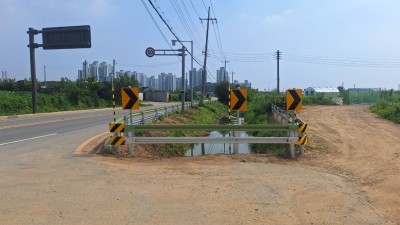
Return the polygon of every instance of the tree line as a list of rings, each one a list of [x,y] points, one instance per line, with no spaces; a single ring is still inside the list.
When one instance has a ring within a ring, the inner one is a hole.
[[[38,104],[39,112],[55,111],[105,107],[112,106],[112,86],[111,82],[100,81],[92,78],[85,80],[71,80],[63,76],[59,81],[42,82],[38,82],[37,90],[38,92]],[[31,97],[31,79],[26,79],[17,81],[14,79],[0,79],[0,115],[7,115],[30,112],[32,108]],[[115,77],[113,81],[114,85],[116,104],[121,105],[121,95],[120,91],[122,87],[127,87],[129,86],[136,87],[140,86],[135,78],[127,74],[123,74]]]

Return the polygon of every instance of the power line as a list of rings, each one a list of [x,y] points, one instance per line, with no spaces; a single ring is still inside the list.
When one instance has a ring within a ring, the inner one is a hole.
[[[172,29],[171,27],[166,21],[157,9],[151,0],[148,0],[151,5],[161,19],[179,43],[183,46],[185,46],[181,40],[178,37]],[[193,57],[194,61],[200,66],[202,66],[194,56]],[[172,47],[170,43],[165,37],[163,34],[164,38],[172,50]],[[187,51],[189,55],[193,56],[192,55],[192,53],[188,51]],[[143,3],[146,7],[147,10],[147,7],[142,0]],[[179,58],[178,56],[179,60],[181,60],[180,57]],[[152,16],[150,12],[149,12],[151,16]],[[157,26],[158,28],[158,23]]]
[[[192,29],[190,25],[189,27],[188,21],[187,21],[185,16],[182,11],[177,0],[170,0],[171,4],[172,5],[175,12],[182,24],[187,33],[196,44],[198,44],[199,43],[197,39],[196,35],[194,35],[194,31]]]
[[[222,45],[221,37],[220,36],[219,27],[217,21],[216,22],[216,27],[213,22],[214,34],[215,36],[217,41],[217,45],[218,45],[220,52],[221,50],[221,55],[225,57],[224,51]],[[212,0],[210,0],[210,3],[211,7],[214,17],[216,17],[216,15],[214,11],[214,6],[213,8]],[[217,32],[215,28],[217,27]]]
[[[150,16],[152,20],[162,35],[164,39],[169,45],[172,50],[172,46],[169,43],[169,42],[164,34],[156,21],[148,8],[144,1],[145,0],[141,0],[146,10]]]
[[[182,6],[183,4],[184,11],[185,11],[187,16],[189,19],[190,23],[191,23],[193,28],[197,35],[200,40],[200,42],[202,42],[200,33],[195,25],[190,13],[189,12],[188,8],[186,6],[185,2],[182,0],[181,0]]]

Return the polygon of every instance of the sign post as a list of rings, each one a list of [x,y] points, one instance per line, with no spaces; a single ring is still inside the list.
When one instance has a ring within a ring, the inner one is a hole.
[[[30,56],[31,78],[32,86],[31,84],[32,94],[32,112],[35,113],[37,112],[37,83],[36,76],[35,53],[35,48],[43,47],[44,50],[55,49],[63,49],[86,48],[91,48],[91,35],[90,26],[86,25],[84,26],[55,27],[49,28],[44,28],[41,30],[37,30],[33,28],[29,28],[27,32],[29,36],[29,42],[28,46],[30,50]],[[42,33],[42,38],[43,44],[34,43],[34,35],[40,34],[38,33]]]
[[[241,89],[237,88],[239,89],[232,89],[230,92],[230,100],[229,105],[231,110],[236,110],[236,124],[239,125],[241,124],[240,117],[240,111],[247,110],[247,89]],[[233,152],[234,154],[238,154],[239,150],[239,145],[237,144],[233,144]],[[234,131],[233,133],[233,137],[235,137],[240,136],[240,132]]]
[[[182,49],[172,50],[174,49],[158,50],[157,50],[151,47],[148,47],[145,51],[146,56],[151,57],[155,56],[153,55],[168,56],[182,56],[182,78],[181,97],[181,112],[185,111],[184,110],[185,96],[185,57],[186,47],[182,45]],[[177,54],[175,53],[166,53],[169,52],[177,52],[175,51],[182,52]],[[157,52],[163,52],[161,53],[155,53]]]

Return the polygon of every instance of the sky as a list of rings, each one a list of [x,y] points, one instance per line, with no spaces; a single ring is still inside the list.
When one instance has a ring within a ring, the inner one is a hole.
[[[111,64],[114,58],[117,62],[115,70],[136,71],[151,76],[156,76],[162,72],[171,73],[181,76],[181,62],[177,56],[155,56],[150,58],[145,55],[145,48],[150,47],[157,49],[177,49],[181,46],[171,46],[171,40],[176,39],[150,4],[151,1],[163,18],[180,40],[194,42],[193,56],[201,65],[194,63],[195,69],[203,66],[206,34],[206,21],[200,22],[199,17],[207,19],[207,9],[211,6],[211,18],[217,18],[216,22],[210,23],[207,67],[209,72],[207,81],[215,81],[217,69],[223,65],[226,56],[228,74],[238,81],[248,80],[258,90],[271,90],[277,88],[277,62],[275,55],[277,50],[281,51],[280,68],[280,89],[316,87],[337,87],[343,84],[345,88],[373,88],[398,89],[400,85],[400,1],[396,0],[250,0],[101,0],[0,0],[0,71],[7,71],[9,77],[18,80],[30,77],[30,67],[27,29],[31,27],[40,30],[47,27],[90,25],[91,33],[92,47],[83,49],[50,50],[36,49],[36,59],[37,77],[39,81],[44,81],[44,66],[46,66],[47,80],[60,80],[61,76],[75,80],[83,62],[104,61]],[[41,44],[41,34],[35,36],[35,43]],[[189,55],[186,61],[187,68],[190,68]],[[189,50],[191,43],[183,42]]]

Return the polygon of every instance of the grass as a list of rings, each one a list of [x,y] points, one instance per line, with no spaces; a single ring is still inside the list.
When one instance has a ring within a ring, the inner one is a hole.
[[[212,124],[219,123],[219,119],[223,116],[226,116],[228,112],[228,107],[218,102],[214,102],[203,106],[187,110],[183,114],[179,113],[179,112],[168,116],[168,120],[162,121],[161,120],[161,124],[167,121],[174,121],[174,123],[183,124]],[[173,144],[168,144],[152,145],[156,154],[161,157],[179,156],[183,156],[186,152],[193,144],[188,144],[177,143]],[[205,133],[201,131],[181,131],[153,132],[144,132],[143,135],[150,136],[160,136],[175,137],[196,136],[200,136]],[[163,116],[162,119],[166,119]],[[137,132],[136,135],[140,135]]]
[[[38,93],[37,97],[38,113],[50,112],[65,111],[86,109],[107,107],[107,105],[104,100],[98,99],[96,100],[88,98],[80,100],[76,106],[68,100],[67,96],[60,94],[53,94],[55,95],[48,94]],[[30,92],[16,91],[0,91],[0,116],[4,116],[26,114],[32,113],[32,95]]]
[[[374,105],[370,107],[373,112],[388,120],[389,120],[397,124],[400,124],[400,93],[389,92],[383,94],[382,99],[378,100],[377,104]]]

